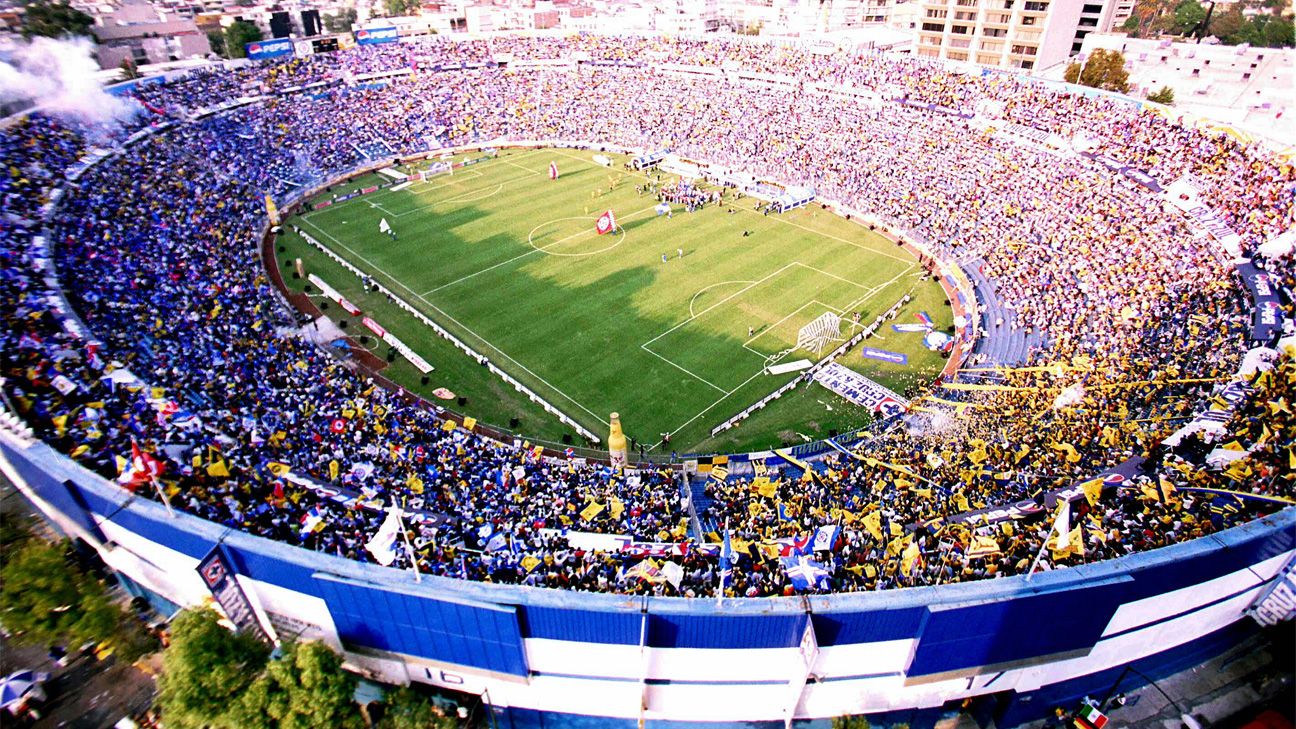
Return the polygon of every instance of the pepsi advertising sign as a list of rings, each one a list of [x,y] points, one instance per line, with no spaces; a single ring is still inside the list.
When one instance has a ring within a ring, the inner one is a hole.
[[[357,29],[354,33],[357,45],[370,45],[397,42],[399,39],[398,29],[394,27],[386,27],[382,28]]]
[[[245,45],[247,57],[252,60],[262,60],[294,55],[294,45],[292,39],[274,39],[249,43]]]

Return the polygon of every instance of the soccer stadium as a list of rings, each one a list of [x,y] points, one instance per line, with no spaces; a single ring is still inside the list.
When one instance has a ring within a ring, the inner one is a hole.
[[[1296,176],[1292,155],[1118,94],[843,46],[717,37],[550,33],[401,39],[395,32],[350,49],[296,58],[292,50],[120,84],[110,92],[139,111],[120,125],[76,126],[37,108],[0,129],[4,174],[2,471],[59,529],[92,548],[133,592],[165,611],[212,603],[234,628],[271,642],[323,640],[362,676],[483,696],[493,726],[823,726],[849,715],[887,726],[931,727],[959,712],[1004,729],[1204,663],[1292,614],[1296,545],[1296,265],[1291,257]],[[1107,722],[1095,703],[1077,721]]]

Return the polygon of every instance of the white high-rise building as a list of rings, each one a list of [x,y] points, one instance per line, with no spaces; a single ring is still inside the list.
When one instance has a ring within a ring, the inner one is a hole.
[[[922,16],[919,20],[917,47],[918,55],[966,62],[991,67],[1032,71],[1061,63],[1079,51],[1084,37],[1091,32],[1106,32],[1110,29],[1119,4],[1118,0],[922,0]]]

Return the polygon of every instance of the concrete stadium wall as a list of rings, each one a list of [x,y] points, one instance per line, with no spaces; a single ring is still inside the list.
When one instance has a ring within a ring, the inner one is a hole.
[[[182,513],[170,517],[162,505],[133,496],[40,443],[0,432],[0,469],[62,529],[92,544],[110,566],[144,588],[182,606],[211,600],[195,566],[215,547],[231,565],[262,626],[276,638],[322,639],[345,652],[351,667],[391,683],[419,682],[484,695],[502,726],[593,726],[733,721],[782,723],[791,706],[802,720],[865,713],[924,727],[935,722],[951,701],[991,704],[1002,728],[1037,717],[1060,701],[1103,691],[1128,662],[1153,675],[1195,664],[1228,648],[1253,627],[1243,613],[1296,549],[1296,508],[1203,539],[1121,559],[1025,577],[871,593],[724,601],[582,593],[459,581],[368,565],[256,537]],[[809,625],[819,647],[807,684],[800,645]]]

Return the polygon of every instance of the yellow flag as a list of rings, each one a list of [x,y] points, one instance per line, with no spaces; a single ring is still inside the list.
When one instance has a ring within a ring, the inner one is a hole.
[[[910,541],[905,550],[901,560],[901,571],[906,577],[910,577],[921,560],[921,551],[916,541]]]
[[[613,520],[619,520],[625,509],[624,503],[618,497],[612,497],[610,500],[610,515]]]
[[[477,419],[470,417],[465,417],[463,421],[463,427],[467,430],[472,431],[477,423]]]
[[[881,529],[881,515],[880,511],[873,511],[864,517],[861,521],[864,527],[872,537],[880,542],[883,538],[883,533]]]
[[[442,424],[442,429],[448,432],[457,429],[458,425],[455,421],[451,420],[447,420]]]
[[[286,463],[270,461],[265,464],[268,471],[277,477],[283,477],[290,473],[291,473],[291,467]]]
[[[541,560],[531,555],[527,555],[521,559],[521,565],[526,571],[528,573],[532,572],[541,562]]]
[[[904,530],[899,522],[892,520],[889,525],[890,533],[892,537],[898,537],[903,536]]]
[[[1101,479],[1092,479],[1081,484],[1081,488],[1090,506],[1096,506],[1101,496],[1103,483]]]
[[[412,493],[417,494],[422,494],[424,491],[424,481],[415,474],[411,474],[407,480],[406,484]]]
[[[208,474],[213,477],[226,478],[230,476],[227,464],[224,459],[217,459],[210,462],[205,469]]]
[[[587,521],[591,521],[595,518],[605,509],[604,505],[597,502],[590,502],[580,513],[581,518]]]
[[[1051,447],[1055,450],[1065,453],[1065,460],[1069,463],[1076,463],[1080,461],[1081,457],[1073,445],[1069,443],[1056,443]]]
[[[340,469],[340,463],[335,459],[330,461],[328,468],[329,468],[330,480],[337,480]]]

